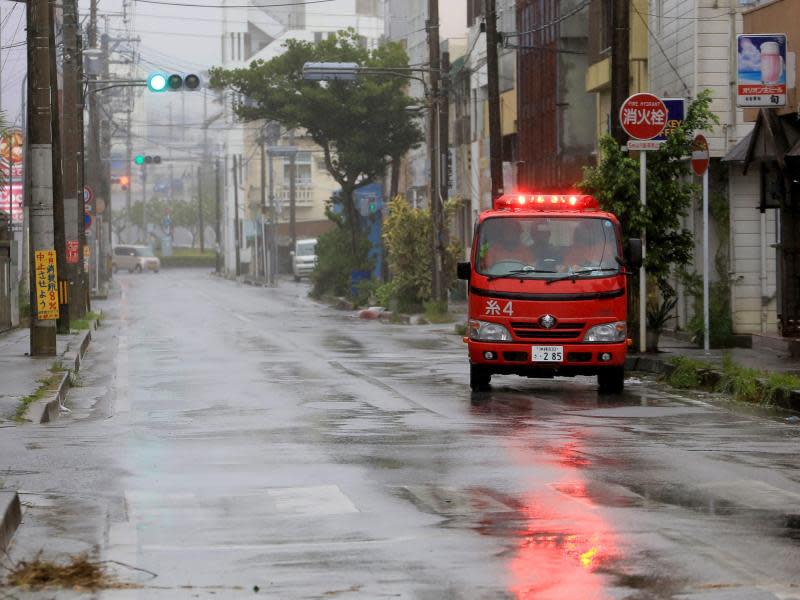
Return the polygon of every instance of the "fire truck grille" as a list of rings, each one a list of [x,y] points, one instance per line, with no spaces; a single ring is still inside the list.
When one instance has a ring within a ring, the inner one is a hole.
[[[523,339],[560,339],[569,340],[579,338],[585,326],[585,323],[563,322],[557,323],[553,329],[546,329],[537,322],[512,322],[511,324],[516,337]]]

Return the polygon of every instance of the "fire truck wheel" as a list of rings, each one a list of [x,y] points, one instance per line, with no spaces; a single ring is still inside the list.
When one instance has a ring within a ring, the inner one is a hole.
[[[489,388],[491,380],[491,374],[484,368],[478,365],[474,365],[470,364],[470,386],[473,392],[483,391]]]
[[[624,368],[620,367],[613,368],[609,368],[599,372],[597,376],[599,389],[599,393],[604,394],[617,394],[622,392],[624,388]]]

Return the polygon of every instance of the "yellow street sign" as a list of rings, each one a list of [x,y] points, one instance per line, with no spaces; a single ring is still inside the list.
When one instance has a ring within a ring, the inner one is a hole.
[[[55,320],[59,318],[59,295],[56,265],[56,250],[35,250],[36,299],[36,317],[40,320]]]

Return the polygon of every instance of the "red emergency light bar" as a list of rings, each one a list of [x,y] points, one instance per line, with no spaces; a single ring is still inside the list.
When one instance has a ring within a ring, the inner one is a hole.
[[[599,205],[596,199],[591,195],[571,194],[507,194],[495,199],[494,210],[586,210],[599,209]]]

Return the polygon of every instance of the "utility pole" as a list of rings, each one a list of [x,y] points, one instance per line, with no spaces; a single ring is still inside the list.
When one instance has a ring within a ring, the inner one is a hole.
[[[143,241],[146,245],[148,240],[147,221],[147,177],[148,171],[147,167],[144,163],[141,167],[142,171],[142,223]]]
[[[98,275],[101,258],[99,244],[101,233],[97,216],[97,200],[100,189],[99,183],[102,171],[100,156],[100,127],[97,94],[95,90],[95,85],[92,81],[88,90],[89,125],[87,157],[89,166],[85,170],[88,176],[89,186],[93,193],[93,198],[90,204],[89,210],[94,220],[90,233],[91,237],[90,245],[94,268],[90,267],[90,279],[93,283],[92,288],[100,291],[100,283]],[[88,36],[88,44],[91,49],[96,49],[98,40],[97,29],[97,6],[98,0],[91,0]],[[96,64],[89,74],[89,79],[97,79]]]
[[[234,198],[234,219],[235,233],[234,237],[235,247],[235,274],[238,278],[240,274],[240,241],[239,218],[238,187],[238,166],[237,155],[233,154],[233,176]]]
[[[260,142],[260,175],[261,199],[262,231],[264,254],[265,280],[268,285],[272,285],[273,278],[272,267],[272,262],[270,258],[270,253],[267,249],[267,229],[263,219],[267,213],[266,164],[266,129],[261,131]],[[274,214],[271,218],[274,219]]]
[[[84,197],[85,181],[85,161],[86,151],[85,144],[86,134],[84,124],[85,97],[83,79],[84,74],[83,65],[83,37],[78,30],[77,35],[77,95],[79,102],[77,109],[77,126],[79,138],[79,153],[77,162],[78,206],[78,238],[79,242],[78,255],[79,264],[78,271],[80,283],[80,310],[79,317],[83,317],[85,312],[91,309],[89,273],[89,261],[85,256],[87,248],[87,237],[85,225],[85,201]]]
[[[205,248],[204,237],[204,228],[203,203],[202,174],[202,166],[198,166],[197,171],[198,202],[199,232],[199,241],[201,254],[204,253]]]
[[[70,330],[69,286],[69,280],[67,276],[66,251],[65,213],[61,142],[61,126],[60,121],[55,39],[55,8],[50,4],[48,35],[50,82],[51,89],[50,96],[50,112],[52,136],[53,202],[54,237],[58,277],[57,281],[59,301],[59,316],[57,322],[57,333],[68,334]]]
[[[612,8],[611,55],[611,133],[618,144],[622,145],[627,142],[627,137],[623,130],[618,116],[622,105],[629,95],[630,90],[629,73],[629,28],[630,17],[629,0],[611,0]]]
[[[432,295],[435,300],[441,301],[445,294],[443,283],[443,265],[441,255],[439,251],[441,227],[439,220],[440,188],[440,139],[439,116],[441,98],[439,91],[440,69],[439,11],[438,0],[428,0],[428,19],[426,25],[429,50],[430,109],[428,135],[429,141],[430,187],[429,195],[432,224],[432,246],[433,254],[432,285]]]
[[[97,229],[100,242],[101,255],[97,259],[101,260],[99,272],[104,285],[111,279],[111,218],[112,214],[111,181],[111,123],[108,116],[101,121],[101,142],[99,158],[100,174],[99,191],[101,202],[101,209],[97,213]],[[108,17],[105,16],[105,32],[101,37],[101,59],[103,63],[102,78],[107,81],[110,75],[109,71],[110,63],[110,42]]]
[[[83,206],[79,199],[79,168],[78,163],[81,132],[78,128],[79,95],[81,83],[78,78],[78,19],[77,0],[63,0],[63,35],[64,45],[63,68],[63,109],[62,120],[63,126],[62,151],[64,206],[64,226],[66,242],[66,261],[62,273],[69,285],[69,319],[79,319],[85,315],[82,289],[79,232],[83,225]]]
[[[128,90],[129,98],[129,106],[127,111],[126,146],[126,172],[128,179],[128,185],[126,191],[126,208],[129,219],[132,203],[132,169],[131,165],[133,160],[132,123],[132,111],[133,96],[130,90]]]
[[[216,198],[215,215],[216,219],[215,226],[216,250],[216,271],[218,274],[222,272],[222,252],[221,229],[222,196],[221,189],[221,175],[220,158],[215,159],[215,188]]]
[[[28,128],[27,135],[30,145],[31,170],[30,177],[30,265],[31,289],[30,355],[34,357],[41,356],[55,356],[57,351],[56,322],[58,315],[58,296],[53,224],[53,170],[51,110],[50,53],[49,46],[50,6],[48,0],[31,0],[25,4],[27,9],[28,87]],[[52,298],[53,290],[56,297],[54,304]]]
[[[277,208],[275,200],[274,187],[274,172],[273,157],[272,153],[268,153],[269,181],[269,203],[271,215],[271,228],[270,239],[271,255],[272,277],[272,285],[277,285],[278,265],[278,221]]]
[[[294,251],[297,239],[296,228],[296,150],[293,150],[290,155],[290,185],[289,189],[290,197],[290,229],[291,247]],[[289,145],[294,147],[295,139],[294,129],[289,131]]]
[[[493,201],[504,193],[502,154],[502,129],[500,107],[499,78],[498,46],[496,0],[486,0],[486,41],[488,92],[489,129],[490,139],[490,168],[492,189],[491,194]]]
[[[438,162],[439,168],[439,181],[440,189],[436,204],[436,218],[434,222],[438,224],[436,231],[437,235],[436,244],[437,256],[442,266],[439,294],[436,298],[439,302],[447,302],[447,292],[443,270],[443,261],[449,242],[449,233],[445,219],[444,205],[449,196],[449,125],[450,59],[449,52],[443,52],[441,59],[441,100],[438,106],[438,138],[439,158]]]

